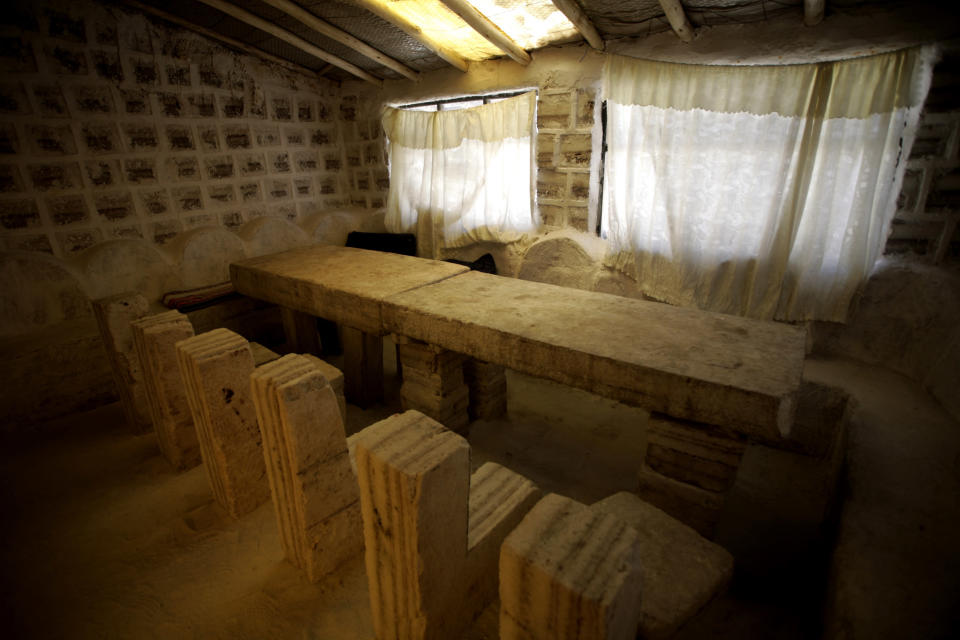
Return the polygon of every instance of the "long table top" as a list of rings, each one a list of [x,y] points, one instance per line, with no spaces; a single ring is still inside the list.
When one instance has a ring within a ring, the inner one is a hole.
[[[797,327],[538,283],[472,272],[388,297],[383,306],[384,329],[540,377],[544,377],[679,418],[728,427],[740,432],[775,438],[790,432],[805,356],[805,331]]]
[[[374,335],[384,333],[380,310],[382,301],[389,296],[445,279],[469,271],[467,267],[446,262],[340,246],[316,245],[239,261],[230,265],[231,278],[237,291],[246,295],[337,322]]]
[[[534,375],[543,377],[678,418],[701,422],[774,439],[787,434],[792,426],[805,355],[805,333],[802,328],[480,273],[451,263],[343,247],[315,246],[245,260],[231,265],[231,278],[240,293],[345,324],[372,334],[395,333]]]

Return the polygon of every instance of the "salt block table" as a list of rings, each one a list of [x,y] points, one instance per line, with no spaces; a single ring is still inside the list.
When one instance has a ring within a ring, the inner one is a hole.
[[[789,433],[793,421],[805,354],[805,333],[802,328],[644,301],[474,272],[469,272],[385,297],[380,308],[384,330],[523,372],[587,390],[602,396],[683,419],[728,428],[742,434],[777,439]]]
[[[387,297],[468,272],[468,267],[440,261],[339,246],[311,246],[253,258],[230,264],[231,279],[238,292],[276,304],[287,310],[286,327],[312,328],[315,335],[315,323],[299,314],[329,319],[343,325],[345,393],[350,402],[365,407],[382,398],[382,343],[380,336],[384,335],[380,306]]]

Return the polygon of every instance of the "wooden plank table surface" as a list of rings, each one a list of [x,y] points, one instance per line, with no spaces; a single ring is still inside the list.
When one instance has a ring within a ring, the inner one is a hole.
[[[475,272],[471,272],[386,297],[382,309],[385,330],[536,376],[547,378],[630,404],[685,419],[776,439],[787,434],[792,426],[805,355],[805,331],[800,327],[731,316]]]

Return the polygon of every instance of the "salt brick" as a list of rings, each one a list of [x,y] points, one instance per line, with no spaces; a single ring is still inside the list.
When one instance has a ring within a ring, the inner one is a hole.
[[[571,93],[559,93],[557,94],[541,94],[538,104],[537,113],[537,127],[543,129],[558,128],[563,129],[569,127],[570,123],[572,108]]]

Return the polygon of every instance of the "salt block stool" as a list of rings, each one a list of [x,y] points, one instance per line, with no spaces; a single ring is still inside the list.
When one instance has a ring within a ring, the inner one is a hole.
[[[181,377],[175,345],[180,341],[194,336],[194,329],[186,316],[178,311],[169,311],[132,321],[130,327],[144,377],[150,414],[161,452],[172,465],[179,470],[191,468],[201,462],[201,456],[196,431]]]
[[[284,551],[288,560],[306,573],[309,581],[317,581],[360,553],[363,543],[357,483],[351,467],[339,400],[314,359],[300,354],[290,354],[259,367],[250,374],[250,385],[263,444],[263,454]]]
[[[331,388],[336,396],[342,421],[346,425],[345,377],[345,375],[341,370],[317,357],[310,354],[303,354],[320,372]]]
[[[733,572],[733,556],[722,547],[701,536],[697,531],[631,493],[621,491],[590,506],[591,512],[612,515],[629,524],[636,532],[639,538],[640,570],[644,593],[639,605],[640,617],[638,635],[646,639],[661,640],[672,635],[715,596],[727,587]]]
[[[196,429],[202,457],[215,499],[232,517],[237,518],[253,510],[270,496],[261,444],[261,437],[251,395],[249,378],[255,367],[263,362],[279,358],[273,352],[258,345],[256,350],[244,337],[222,327],[176,343],[182,378]]]
[[[637,532],[619,518],[557,494],[549,494],[536,505],[503,543],[500,556],[500,640],[629,640],[635,637],[640,613],[639,605],[642,586],[640,539]]]
[[[117,390],[128,425],[137,433],[145,433],[152,429],[145,383],[131,328],[131,322],[149,314],[149,306],[147,300],[141,295],[134,292],[125,293],[93,300],[92,305],[104,346],[106,351]]]
[[[375,634],[379,640],[455,639],[485,607],[497,597],[497,559],[501,542],[539,498],[540,492],[528,479],[494,463],[486,463],[470,476],[469,447],[467,440],[418,411],[410,410],[377,423],[356,434],[354,442],[362,508],[366,566]]]

